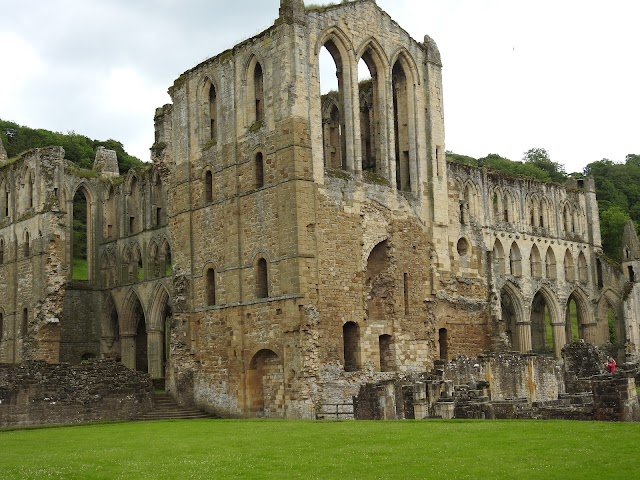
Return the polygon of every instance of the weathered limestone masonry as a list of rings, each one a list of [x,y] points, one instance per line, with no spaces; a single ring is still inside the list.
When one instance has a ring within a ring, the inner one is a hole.
[[[142,171],[130,171],[125,178],[119,176],[116,152],[99,148],[93,171],[82,171],[66,160],[62,147],[36,149],[0,165],[0,313],[0,363],[19,363],[25,360],[78,363],[82,360],[99,357],[121,360],[128,367],[149,372],[153,378],[163,378],[165,355],[165,325],[170,319],[171,255],[166,230],[166,193],[159,167],[149,167]],[[74,248],[79,248],[73,234],[74,217],[84,218],[85,275],[77,279],[73,275]]]
[[[111,361],[98,361],[79,366],[61,365],[53,365],[42,362],[29,361],[19,365],[0,365],[0,427],[7,427],[48,424],[60,424],[112,420],[125,420],[138,417],[142,413],[150,409],[153,401],[153,390],[151,380],[144,374],[128,369],[121,364]]]
[[[274,26],[183,73],[169,90],[173,102],[156,110],[151,166],[120,176],[115,153],[101,149],[90,172],[67,163],[62,148],[37,149],[0,165],[0,362],[17,363],[31,359],[75,363],[94,357],[114,359],[161,382],[180,403],[197,405],[222,415],[354,418],[354,400],[363,385],[376,385],[385,391],[426,378],[424,373],[461,355],[489,359],[485,351],[509,357],[519,373],[508,386],[494,366],[486,388],[493,398],[509,398],[545,373],[544,399],[561,395],[563,383],[555,378],[563,346],[579,338],[609,350],[622,362],[639,360],[640,243],[632,227],[626,229],[624,270],[603,258],[593,180],[585,179],[563,186],[513,178],[446,162],[441,59],[436,43],[426,35],[422,43],[413,39],[371,0],[358,0],[325,7],[305,7],[302,0],[282,0]],[[321,96],[319,54],[324,47],[335,60],[339,91]],[[358,61],[363,60],[371,73],[371,81],[358,82]],[[412,395],[430,396],[424,386],[411,386]],[[441,403],[441,417],[450,408]]]

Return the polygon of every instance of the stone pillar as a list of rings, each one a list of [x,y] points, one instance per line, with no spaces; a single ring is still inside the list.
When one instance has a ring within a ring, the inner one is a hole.
[[[562,358],[562,349],[566,344],[566,327],[565,323],[552,323],[553,341],[553,346],[554,358],[558,359]]]
[[[583,338],[585,342],[591,344],[596,345],[597,333],[597,323],[590,323],[588,324],[583,324],[582,328]]]
[[[136,368],[135,335],[130,334],[124,335],[124,333],[121,337],[121,359],[123,364],[130,369],[135,370]]]
[[[531,329],[531,323],[527,321],[523,322],[516,322],[516,330],[518,347],[518,351],[522,353],[527,353],[532,350]]]
[[[162,353],[163,349],[163,332],[155,330],[153,331],[147,331],[148,366],[148,371],[152,379],[157,379],[164,378],[164,372],[162,367],[163,361],[163,357]]]

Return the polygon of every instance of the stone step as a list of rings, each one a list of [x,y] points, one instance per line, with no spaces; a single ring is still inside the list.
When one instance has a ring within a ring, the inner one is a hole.
[[[199,409],[183,407],[179,406],[170,396],[165,393],[156,393],[154,400],[154,409],[143,413],[134,419],[137,420],[162,420],[216,418],[215,416]]]

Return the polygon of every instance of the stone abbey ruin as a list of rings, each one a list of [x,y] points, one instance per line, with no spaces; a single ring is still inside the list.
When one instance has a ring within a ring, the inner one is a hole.
[[[406,386],[412,394],[415,416],[448,415],[434,411],[433,403],[454,383],[474,383],[472,390],[496,399],[556,400],[569,389],[560,372],[565,345],[595,345],[617,357],[619,364],[636,362],[640,356],[639,334],[640,298],[640,243],[631,225],[625,233],[624,263],[617,267],[603,257],[594,182],[589,178],[560,186],[446,162],[440,53],[432,39],[414,40],[371,0],[359,0],[318,8],[305,7],[302,0],[281,0],[279,16],[272,27],[183,73],[169,89],[173,103],[156,110],[152,165],[120,176],[114,151],[99,150],[92,172],[72,166],[61,147],[36,149],[10,161],[0,149],[0,337],[0,364],[21,364],[33,360],[76,365],[88,359],[113,359],[162,383],[176,400],[225,415],[307,418],[350,417],[371,398],[400,403]],[[339,91],[320,95],[319,52],[324,46],[336,62]],[[358,63],[362,58],[371,72],[370,82],[358,83]],[[83,217],[84,242],[75,241],[77,219]],[[82,274],[72,267],[77,260],[87,266]]]

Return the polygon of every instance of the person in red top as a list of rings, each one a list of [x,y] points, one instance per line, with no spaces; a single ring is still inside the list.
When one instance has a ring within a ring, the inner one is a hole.
[[[615,372],[616,364],[615,360],[614,360],[610,355],[607,360],[607,370],[612,374]]]

